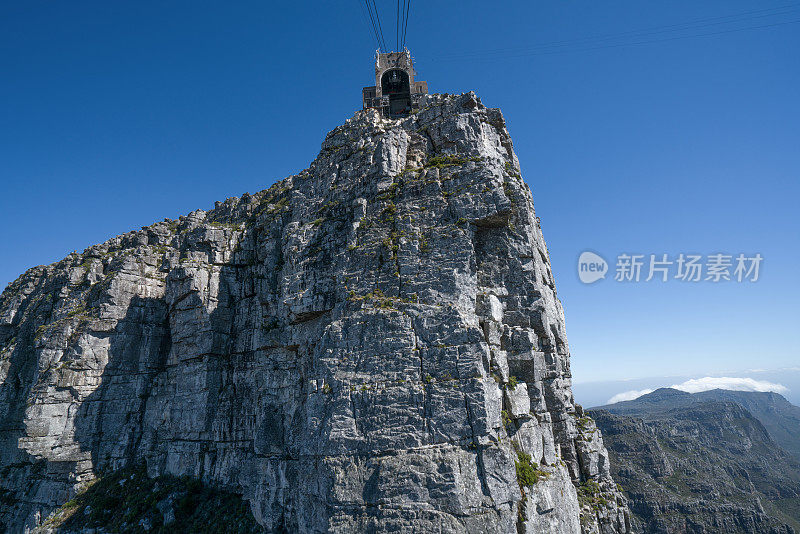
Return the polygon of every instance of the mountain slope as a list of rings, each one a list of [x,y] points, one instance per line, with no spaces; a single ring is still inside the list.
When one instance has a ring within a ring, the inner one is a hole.
[[[800,462],[776,444],[760,421],[738,402],[716,399],[727,398],[723,392],[705,395],[662,389],[632,401],[589,410],[603,432],[608,449],[614,478],[622,485],[629,499],[634,530],[640,532],[698,532],[785,533],[800,530]]]
[[[782,448],[800,460],[800,407],[794,405],[778,393],[770,392],[753,392],[722,390],[718,389],[694,394],[699,400],[727,400],[735,402],[741,405],[763,424],[772,439]]]
[[[5,290],[0,299],[0,522],[17,530],[36,525],[102,472],[144,464],[149,476],[193,477],[220,491],[244,496],[259,524],[269,531],[359,532],[375,531],[615,533],[628,531],[627,509],[610,475],[600,432],[574,405],[564,322],[541,229],[500,111],[485,108],[474,94],[427,97],[420,112],[403,120],[385,120],[367,109],[327,135],[318,158],[306,170],[265,190],[129,233],[48,266],[31,269]]]
[[[763,424],[772,439],[783,449],[795,455],[800,461],[800,407],[795,406],[778,393],[770,392],[757,392],[716,389],[692,394],[670,388],[662,388],[633,400],[598,407],[593,409],[605,409],[618,414],[632,414],[639,415],[647,413],[655,408],[661,409],[676,408],[699,402],[716,401],[729,401],[738,403]]]

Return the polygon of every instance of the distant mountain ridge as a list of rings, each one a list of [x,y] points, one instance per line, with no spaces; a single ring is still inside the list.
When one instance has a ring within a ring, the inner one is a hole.
[[[604,409],[616,414],[641,416],[645,412],[650,412],[655,408],[662,409],[683,407],[689,404],[712,401],[726,401],[735,402],[742,406],[763,424],[772,439],[783,449],[800,459],[800,407],[793,405],[780,394],[773,392],[758,392],[717,389],[695,393],[689,393],[671,388],[660,388],[653,392],[632,400],[591,408],[595,410]]]
[[[800,533],[800,460],[778,445],[779,438],[791,446],[797,442],[796,408],[778,394],[719,390],[692,394],[669,388],[663,388],[636,399],[587,410],[602,432],[610,458],[612,475],[622,486],[629,500],[634,531],[646,533]]]

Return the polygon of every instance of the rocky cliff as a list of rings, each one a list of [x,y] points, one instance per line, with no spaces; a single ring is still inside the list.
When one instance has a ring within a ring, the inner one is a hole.
[[[12,533],[32,528],[99,475],[143,464],[149,477],[192,477],[221,491],[243,495],[260,526],[271,531],[346,532],[409,530],[432,532],[628,532],[627,508],[609,473],[608,457],[595,424],[576,407],[571,394],[568,344],[545,243],[500,110],[486,109],[473,93],[457,96],[430,95],[419,113],[402,120],[383,120],[371,111],[360,112],[327,135],[318,158],[306,170],[263,191],[218,203],[213,210],[157,223],[71,255],[56,264],[30,269],[3,292],[0,302],[0,519]]]

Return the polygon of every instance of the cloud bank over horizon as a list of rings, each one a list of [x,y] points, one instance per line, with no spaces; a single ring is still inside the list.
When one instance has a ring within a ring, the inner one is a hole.
[[[611,397],[605,404],[612,404],[624,401],[633,400],[647,394],[652,393],[655,389],[643,389],[641,390],[632,390],[624,392],[619,393]]]
[[[784,394],[788,392],[788,388],[781,384],[772,382],[743,377],[706,377],[687,380],[679,384],[674,384],[667,387],[691,393],[695,393],[717,389],[722,389],[738,391],[769,392]],[[611,397],[606,404],[612,404],[624,401],[633,400],[647,394],[652,393],[655,389],[643,389],[641,390],[632,390],[619,393]]]

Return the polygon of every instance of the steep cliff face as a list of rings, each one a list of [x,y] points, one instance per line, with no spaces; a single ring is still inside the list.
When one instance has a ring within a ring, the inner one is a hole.
[[[306,170],[265,190],[129,233],[45,267],[30,269],[0,296],[0,519],[14,531],[33,527],[98,473],[145,462],[149,476],[192,476],[223,490],[244,495],[260,525],[271,530],[338,532],[405,530],[448,532],[628,532],[625,502],[612,480],[600,433],[574,404],[571,391],[568,346],[545,243],[500,111],[485,108],[473,93],[457,96],[429,96],[418,114],[399,121],[381,119],[371,111],[361,112],[327,135],[318,158]]]

